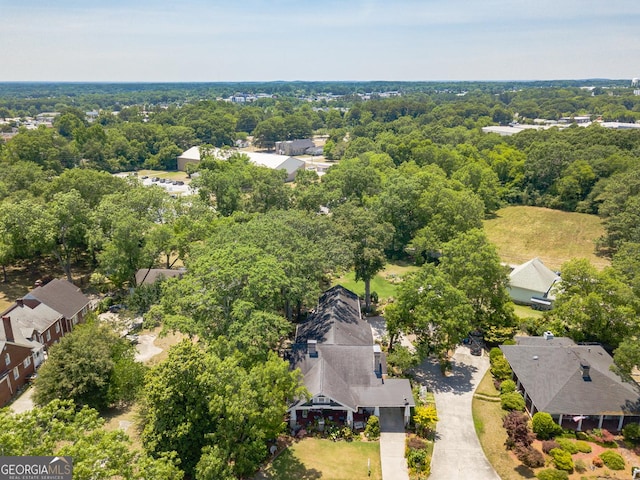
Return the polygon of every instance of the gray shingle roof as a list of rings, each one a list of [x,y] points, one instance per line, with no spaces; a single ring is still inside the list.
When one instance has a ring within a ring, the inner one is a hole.
[[[71,283],[64,279],[55,279],[43,286],[37,287],[26,295],[25,298],[32,298],[36,299],[60,313],[66,318],[70,319],[89,304],[89,299],[82,293],[80,289]]]
[[[640,391],[637,384],[624,381],[609,369],[613,363],[611,356],[600,345],[576,345],[570,339],[562,338],[544,339],[540,337],[517,337],[517,345],[505,345],[500,347],[516,375],[527,393],[532,399],[537,410],[555,414],[606,415],[640,414]],[[589,377],[584,379],[581,364],[589,364]]]
[[[409,381],[404,379],[383,380],[383,375],[375,370],[373,335],[369,324],[361,317],[358,296],[341,286],[336,286],[324,293],[320,298],[319,305],[308,321],[298,326],[295,344],[292,349],[291,360],[293,368],[299,368],[303,374],[305,385],[313,396],[324,395],[356,411],[359,407],[392,406],[404,406],[405,400],[414,406]],[[307,340],[316,340],[317,356],[310,356],[307,350]],[[380,360],[383,366],[382,373],[386,373],[385,355],[381,353]]]
[[[9,315],[12,321],[17,322],[26,338],[30,338],[34,329],[41,333],[45,331],[58,320],[62,318],[62,314],[56,311],[44,304],[32,299],[24,299],[15,303],[4,312],[3,315]]]

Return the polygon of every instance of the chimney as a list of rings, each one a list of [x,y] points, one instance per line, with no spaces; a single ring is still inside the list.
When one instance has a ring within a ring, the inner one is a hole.
[[[380,345],[376,344],[374,346],[373,344],[374,362],[374,372],[375,372],[377,376],[381,376],[382,372],[381,355],[381,350]]]
[[[307,350],[310,357],[314,358],[318,357],[317,346],[317,340],[307,340]]]
[[[17,299],[16,302],[17,306],[22,307],[24,306],[24,300],[21,298]]]
[[[582,373],[583,380],[588,381],[590,381],[590,365],[587,361],[582,359],[580,362],[580,365]]]
[[[4,326],[5,337],[7,341],[12,342],[14,341],[14,336],[11,323],[10,317],[6,315],[2,317],[3,328]]]

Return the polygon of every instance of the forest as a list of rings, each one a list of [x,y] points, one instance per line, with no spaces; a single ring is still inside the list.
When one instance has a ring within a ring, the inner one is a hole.
[[[0,130],[15,135],[0,144],[0,262],[4,269],[39,259],[55,260],[70,281],[88,269],[92,289],[119,294],[150,324],[194,338],[174,348],[165,362],[109,388],[109,381],[61,392],[43,377],[39,403],[68,412],[69,404],[51,405],[51,399],[73,400],[76,405],[105,409],[95,398],[144,404],[141,426],[144,469],[178,469],[189,478],[243,478],[253,473],[267,456],[267,441],[279,432],[288,399],[304,394],[299,378],[280,357],[295,328],[336,276],[350,270],[365,284],[364,309],[385,308],[390,360],[406,365],[432,354],[446,362],[447,352],[475,329],[483,332],[488,344],[499,345],[521,330],[534,335],[548,330],[582,341],[597,341],[611,350],[622,375],[640,364],[640,348],[635,340],[640,333],[640,129],[606,129],[595,121],[590,126],[526,130],[510,137],[483,133],[481,127],[588,115],[594,120],[629,122],[640,120],[640,99],[627,82],[593,80],[588,82],[488,83],[427,83],[119,84],[0,84]],[[595,248],[613,263],[602,271],[577,258],[562,267],[563,291],[558,294],[557,307],[541,319],[517,319],[506,290],[507,272],[481,224],[504,205],[532,205],[600,216],[606,231]],[[333,164],[323,176],[301,169],[292,185],[284,182],[282,172],[255,166],[240,151],[223,160],[209,154],[197,167],[197,195],[174,198],[158,187],[143,187],[135,177],[119,178],[111,173],[150,169],[175,170],[177,155],[192,146],[232,147],[237,139],[251,139],[254,146],[270,151],[276,141],[315,136],[325,139],[324,158]],[[373,304],[369,284],[377,272],[394,259],[421,266],[400,283],[397,298],[383,306]],[[137,269],[185,265],[187,274],[151,287],[135,285]],[[27,129],[18,125],[21,117],[57,111],[51,128]],[[275,96],[242,105],[217,99],[239,92],[269,93]],[[395,342],[400,332],[417,335],[416,359]],[[357,93],[398,90],[398,97],[362,99]],[[319,92],[345,95],[333,101],[309,99]],[[114,366],[130,357],[104,349]],[[68,414],[70,426],[88,412]],[[100,113],[90,122],[85,113],[95,109]],[[78,351],[62,341],[58,350]],[[91,429],[100,424],[91,416]]]

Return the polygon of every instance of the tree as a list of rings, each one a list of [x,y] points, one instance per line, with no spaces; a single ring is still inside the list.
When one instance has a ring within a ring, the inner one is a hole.
[[[430,352],[435,352],[442,361],[446,358],[448,351],[453,348],[469,333],[472,324],[473,310],[463,292],[453,287],[436,267],[430,264],[425,264],[420,271],[410,275],[400,284],[397,301],[398,307],[398,317],[404,320],[403,330],[416,334],[420,350],[423,356]]]
[[[487,332],[502,328],[511,329],[515,328],[516,319],[511,301],[507,291],[508,277],[495,248],[488,240],[482,230],[474,229],[462,233],[444,245],[440,259],[440,269],[448,278],[452,285],[465,293],[474,310],[475,318],[474,327]]]
[[[282,419],[289,401],[304,393],[300,385],[299,372],[289,372],[288,364],[273,354],[268,355],[267,360],[250,366],[243,361],[243,355],[229,347],[225,339],[220,339],[210,348],[206,350],[186,340],[170,350],[168,359],[153,369],[148,376],[144,390],[142,439],[145,449],[153,455],[160,455],[164,452],[176,451],[186,474],[206,478],[218,475],[222,478],[245,477],[252,474],[268,454],[266,441],[280,434],[283,427]]]
[[[183,473],[176,465],[174,455],[170,454],[154,459],[131,447],[130,439],[121,430],[107,431],[104,427],[104,420],[100,418],[97,411],[85,406],[79,410],[71,400],[55,400],[41,407],[37,407],[20,414],[15,414],[9,409],[0,410],[0,456],[69,456],[73,457],[74,478],[85,479],[107,480],[115,477],[127,480],[147,479],[152,480],[161,480],[169,478],[179,480],[183,478]]]
[[[38,405],[44,405],[55,399],[69,399],[79,406],[87,405],[92,408],[103,409],[113,404],[133,400],[144,375],[144,367],[134,361],[134,349],[126,340],[122,339],[108,326],[90,320],[87,324],[77,326],[75,330],[64,337],[50,348],[48,360],[41,367],[35,383],[34,402]]]
[[[355,272],[355,280],[365,282],[365,311],[369,311],[371,304],[370,284],[375,275],[384,267],[386,260],[384,253],[385,248],[390,243],[393,233],[392,225],[382,222],[376,222],[373,213],[363,208],[350,204],[346,204],[335,210],[334,217],[341,227],[350,244]]]

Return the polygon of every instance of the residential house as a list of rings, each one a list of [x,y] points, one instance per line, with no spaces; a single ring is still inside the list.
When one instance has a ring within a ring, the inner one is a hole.
[[[340,286],[336,286],[323,293],[315,310],[306,321],[297,327],[295,342],[290,353],[291,368],[299,368],[304,377],[304,383],[311,395],[310,399],[298,399],[289,408],[291,428],[296,429],[314,422],[320,427],[328,420],[358,428],[364,427],[367,416],[371,414],[380,415],[382,409],[400,409],[406,425],[410,420],[410,408],[415,406],[409,379],[387,379],[385,355],[374,341],[371,327],[362,317],[358,295]]]
[[[590,428],[606,428],[612,431],[620,431],[625,424],[640,421],[640,388],[634,381],[625,381],[612,371],[613,359],[599,344],[575,344],[570,338],[554,337],[549,331],[542,337],[516,337],[516,345],[504,345],[500,347],[513,371],[513,377],[518,389],[524,396],[529,414],[532,415],[539,411],[547,412],[563,427],[579,430]]]
[[[76,324],[82,323],[89,310],[90,300],[84,295],[80,289],[65,279],[55,279],[46,284],[37,287],[27,294],[24,299],[34,299],[39,301],[62,315],[63,319],[63,327],[64,333],[70,332]]]
[[[44,345],[45,349],[56,343],[66,332],[65,327],[66,323],[62,314],[39,301],[32,298],[20,298],[0,315],[10,317],[12,321],[16,322],[25,338],[36,341]],[[37,363],[36,367],[42,362],[41,358]]]
[[[527,262],[514,268],[509,276],[509,282],[508,291],[511,298],[515,303],[534,306],[534,308],[545,309],[550,309],[555,298],[551,288],[560,280],[560,276],[555,272],[546,267],[539,258],[535,258]]]
[[[289,156],[302,155],[307,151],[307,149],[315,147],[315,143],[310,139],[296,139],[294,140],[275,142],[275,148],[276,154]]]
[[[10,316],[4,315],[0,327],[0,408],[7,404],[11,399],[27,382],[29,378],[35,371],[38,359],[42,360],[44,346],[36,341],[25,338],[17,321],[12,320]]]

